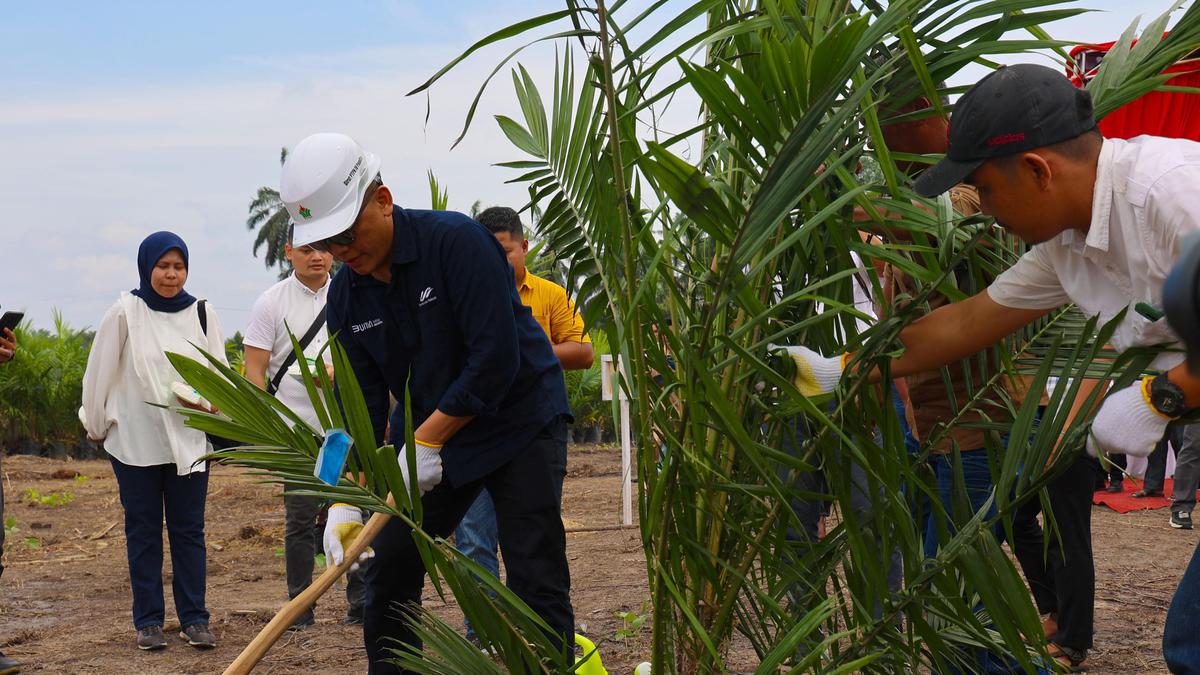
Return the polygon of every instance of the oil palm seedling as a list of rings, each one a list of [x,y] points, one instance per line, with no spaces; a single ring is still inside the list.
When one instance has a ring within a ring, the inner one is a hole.
[[[588,326],[604,332],[623,365],[636,438],[640,521],[649,584],[650,646],[655,673],[687,673],[743,670],[836,673],[971,669],[982,651],[1031,673],[1046,655],[1025,637],[1042,633],[1021,576],[997,538],[1017,504],[1045,499],[1045,485],[1082,451],[1099,389],[1083,395],[1083,414],[1070,415],[1085,378],[1131,382],[1150,361],[1148,352],[1109,353],[1104,346],[1121,317],[1103,323],[1066,308],[943,372],[968,381],[968,399],[954,402],[961,415],[931,434],[914,457],[907,452],[889,390],[870,378],[903,348],[898,332],[923,313],[932,292],[958,300],[978,291],[1023,250],[987,217],[961,218],[945,202],[916,196],[897,164],[931,159],[889,153],[880,130],[906,102],[924,95],[942,115],[944,83],[965,67],[1039,51],[1066,57],[1043,26],[1084,10],[1039,0],[710,0],[642,3],[565,0],[563,8],[502,28],[471,46],[415,91],[435,90],[441,75],[498,42],[550,43],[555,68],[542,82],[518,62],[520,46],[496,65],[480,92],[509,64],[520,115],[494,119],[513,147],[512,181],[527,187],[545,247],[566,264]],[[406,667],[425,672],[568,671],[570,659],[556,652],[537,618],[497,582],[489,582],[447,544],[420,531],[420,503],[407,499],[392,446],[377,447],[344,355],[332,348],[341,406],[323,407],[334,392],[318,366],[325,398],[310,389],[324,427],[347,427],[357,450],[350,469],[366,477],[329,487],[311,478],[316,441],[295,415],[227,369],[218,375],[178,358],[179,372],[223,411],[220,417],[188,411],[191,424],[246,444],[217,456],[305,493],[327,496],[412,521],[434,582],[452,589],[493,657],[472,650],[451,625],[418,611],[425,651],[398,650]],[[1161,70],[1200,47],[1200,11],[1192,5],[1162,37],[1171,12],[1147,25],[1135,47],[1131,26],[1090,85],[1100,114],[1162,84]],[[950,429],[967,423],[985,432],[995,490],[983,509],[940,503],[924,458]],[[834,396],[806,398],[769,345],[793,343],[854,357]],[[851,285],[862,282],[883,297],[877,261],[916,279],[916,288],[863,330]],[[800,539],[796,503],[831,501],[837,522],[820,541]],[[946,535],[935,556],[927,558],[913,511],[924,508]],[[1015,376],[1040,393],[1052,376],[1062,383],[1046,396],[1015,396],[1005,382]],[[863,468],[870,509],[855,510],[852,464]],[[889,587],[886,551],[900,552],[904,583]],[[868,245],[857,231],[884,226],[905,235]],[[477,96],[462,131],[478,122]],[[966,411],[988,411],[985,421],[965,421]],[[855,208],[877,222],[855,222]],[[668,131],[665,119],[688,121]]]

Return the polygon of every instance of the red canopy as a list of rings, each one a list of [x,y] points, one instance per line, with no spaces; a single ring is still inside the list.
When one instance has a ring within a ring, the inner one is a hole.
[[[1110,113],[1098,124],[1105,138],[1128,138],[1145,134],[1188,139],[1200,141],[1200,94],[1175,92],[1153,91]],[[1076,46],[1070,52],[1071,59],[1067,67],[1067,76],[1078,86],[1082,86],[1094,76],[1102,58],[1116,43],[1109,43]],[[1164,73],[1179,73],[1166,83],[1173,86],[1200,87],[1200,58],[1188,58],[1166,69]]]

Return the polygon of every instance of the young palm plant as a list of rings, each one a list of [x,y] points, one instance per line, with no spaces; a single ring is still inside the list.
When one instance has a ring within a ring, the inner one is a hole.
[[[984,509],[943,508],[923,458],[958,419],[931,435],[915,458],[907,454],[889,391],[866,375],[904,348],[896,337],[935,291],[957,300],[977,291],[1022,250],[984,217],[960,221],[945,202],[920,199],[907,185],[895,160],[881,142],[881,110],[896,110],[919,93],[938,102],[938,85],[966,66],[1002,55],[1061,48],[1040,26],[1081,11],[1035,0],[904,0],[888,3],[811,0],[658,2],[637,10],[623,3],[565,1],[565,8],[502,29],[473,45],[416,91],[430,87],[450,68],[488,44],[543,30],[533,41],[559,42],[553,79],[546,91],[519,65],[512,74],[522,119],[495,118],[522,158],[505,164],[527,188],[548,248],[568,264],[587,323],[603,331],[624,364],[638,447],[639,504],[653,614],[652,657],[657,673],[793,670],[826,673],[972,669],[981,651],[1032,673],[1043,654],[1025,641],[1042,630],[1021,577],[994,537],[1018,503],[1045,498],[1044,485],[1082,451],[1091,414],[1070,417],[1069,408],[1085,377],[1131,382],[1151,358],[1148,353],[1109,354],[1103,349],[1120,316],[1101,326],[1066,309],[945,373],[973,378],[960,410],[1004,411],[984,424],[996,490]],[[222,417],[187,412],[194,425],[250,445],[220,456],[301,489],[411,520],[430,569],[454,590],[467,615],[507,669],[559,672],[569,667],[545,639],[537,618],[496,581],[483,593],[471,563],[420,530],[419,502],[409,504],[390,447],[376,449],[343,355],[332,351],[343,408],[323,411],[325,427],[349,424],[367,485],[324,486],[310,477],[315,445],[310,433],[287,427],[282,406],[228,371],[225,380],[179,360],[180,372],[223,411]],[[1092,84],[1098,110],[1107,111],[1149,89],[1161,69],[1200,46],[1200,10],[1190,7],[1164,39],[1165,16],[1149,26],[1131,51],[1132,28]],[[828,401],[803,397],[768,344],[802,343],[830,354],[852,350],[855,363]],[[427,672],[487,672],[496,667],[435,616],[419,614],[427,651],[398,653],[406,667]],[[873,264],[856,267],[851,252],[868,262],[883,261],[918,281],[916,292],[860,334],[851,286],[857,279],[881,289]],[[797,503],[832,500],[838,522],[821,541],[797,541]],[[852,216],[854,206],[889,215],[887,226],[907,233],[882,245],[864,245]],[[913,513],[920,494],[945,532],[944,545],[927,559]],[[1003,381],[1019,369],[1039,393],[1051,375],[1062,379],[1042,412],[1038,396],[1012,397]],[[667,105],[700,104],[694,125],[669,135],[659,125]],[[870,509],[856,511],[851,464],[864,468]],[[902,556],[904,584],[889,590],[886,552]],[[855,171],[865,156],[877,163],[879,180],[865,180]],[[1082,410],[1093,410],[1101,394],[1090,393]]]

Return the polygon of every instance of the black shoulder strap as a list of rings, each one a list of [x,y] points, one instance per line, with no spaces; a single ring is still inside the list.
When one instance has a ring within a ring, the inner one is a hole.
[[[207,339],[207,324],[206,301],[205,299],[200,299],[197,303],[199,321],[202,331]]]
[[[307,348],[326,321],[326,308],[323,306],[305,333],[299,340],[299,344],[301,351]],[[287,356],[268,385],[267,392],[274,395],[287,371],[296,360],[296,352],[292,351]]]

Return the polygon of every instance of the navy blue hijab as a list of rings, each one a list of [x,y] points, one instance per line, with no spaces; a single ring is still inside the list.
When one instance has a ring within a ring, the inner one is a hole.
[[[132,294],[140,297],[153,311],[168,312],[178,312],[192,305],[197,299],[182,289],[176,296],[169,298],[163,297],[152,288],[150,280],[152,271],[160,258],[172,249],[180,250],[186,268],[188,264],[188,249],[183,240],[176,234],[166,231],[160,231],[149,235],[140,245],[137,259],[140,281],[139,288],[131,290]]]

